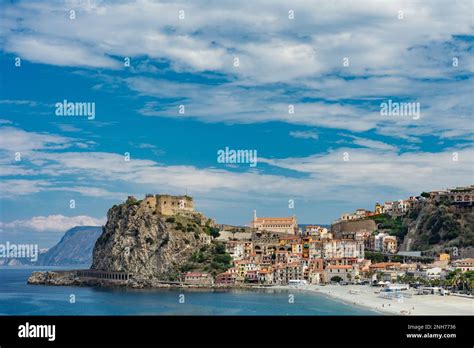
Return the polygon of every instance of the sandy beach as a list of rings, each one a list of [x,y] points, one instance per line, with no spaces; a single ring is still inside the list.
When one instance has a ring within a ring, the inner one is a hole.
[[[316,292],[347,303],[365,307],[385,314],[398,315],[474,315],[474,299],[455,296],[425,295],[415,295],[415,291],[411,289],[403,292],[403,294],[411,295],[411,297],[405,296],[402,298],[384,298],[380,297],[380,293],[381,288],[358,285],[345,285],[347,286],[333,285],[320,286],[316,285],[308,285],[303,287],[283,286],[275,287],[289,290],[306,291]]]

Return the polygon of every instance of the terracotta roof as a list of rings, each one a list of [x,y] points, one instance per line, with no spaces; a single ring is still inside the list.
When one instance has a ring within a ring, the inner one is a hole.
[[[380,262],[382,263],[377,263],[370,265],[370,268],[384,268],[392,266],[399,266],[402,264],[398,262]]]
[[[457,263],[474,263],[474,258],[469,258],[465,259],[460,259],[453,262]]]
[[[262,218],[257,218],[253,220],[256,221],[293,221],[294,219],[294,217],[277,218],[271,217],[260,217]]]

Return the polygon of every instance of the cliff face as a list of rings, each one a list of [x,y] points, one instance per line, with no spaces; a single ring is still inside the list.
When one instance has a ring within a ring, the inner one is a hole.
[[[401,246],[401,250],[417,250],[438,252],[444,250],[442,249],[457,247],[461,254],[467,252],[470,246],[474,245],[474,214],[471,206],[462,208],[447,204],[428,202],[420,209],[410,211],[403,220],[403,225],[407,227],[408,231]]]
[[[90,265],[92,262],[92,250],[97,239],[100,235],[102,231],[102,227],[98,226],[77,226],[67,231],[61,239],[59,243],[52,247],[47,253],[41,254],[38,260],[38,265],[47,266],[74,265]]]
[[[207,227],[201,225],[202,215],[198,214],[177,215],[172,217],[166,217],[161,215],[142,202],[126,203],[114,206],[108,211],[106,224],[94,247],[92,269],[110,271],[118,271],[131,273],[138,277],[149,279],[174,280],[178,278],[183,268],[191,258],[193,254],[206,244],[202,239]]]

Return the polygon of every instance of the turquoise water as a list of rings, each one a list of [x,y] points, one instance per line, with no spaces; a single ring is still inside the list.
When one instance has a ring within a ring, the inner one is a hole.
[[[112,289],[81,287],[59,287],[26,284],[27,277],[37,268],[0,268],[0,315],[375,315],[379,313],[365,309],[348,305],[328,298],[323,295],[300,291],[274,290],[269,289],[261,290],[227,290],[223,291],[181,290],[150,290]],[[76,302],[70,304],[70,295],[74,295]],[[294,296],[294,303],[289,303],[290,294]],[[178,303],[182,293],[185,303]]]

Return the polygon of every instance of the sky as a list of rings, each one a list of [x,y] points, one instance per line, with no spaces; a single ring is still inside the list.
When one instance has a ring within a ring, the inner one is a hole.
[[[375,203],[403,199],[421,192],[474,184],[473,115],[474,30],[472,1],[280,1],[88,1],[0,1],[0,242],[39,243],[41,248],[53,246],[67,229],[78,225],[104,225],[108,208],[134,194],[138,199],[149,193],[188,194],[194,197],[196,209],[224,224],[248,225],[255,208],[258,216],[296,216],[300,223],[330,224],[342,214],[360,208],[373,209]],[[95,117],[58,115],[57,104],[63,101],[94,104]],[[219,162],[217,152],[225,150],[248,150],[257,153],[257,164]],[[382,114],[380,105],[390,103],[419,105],[420,114]]]

